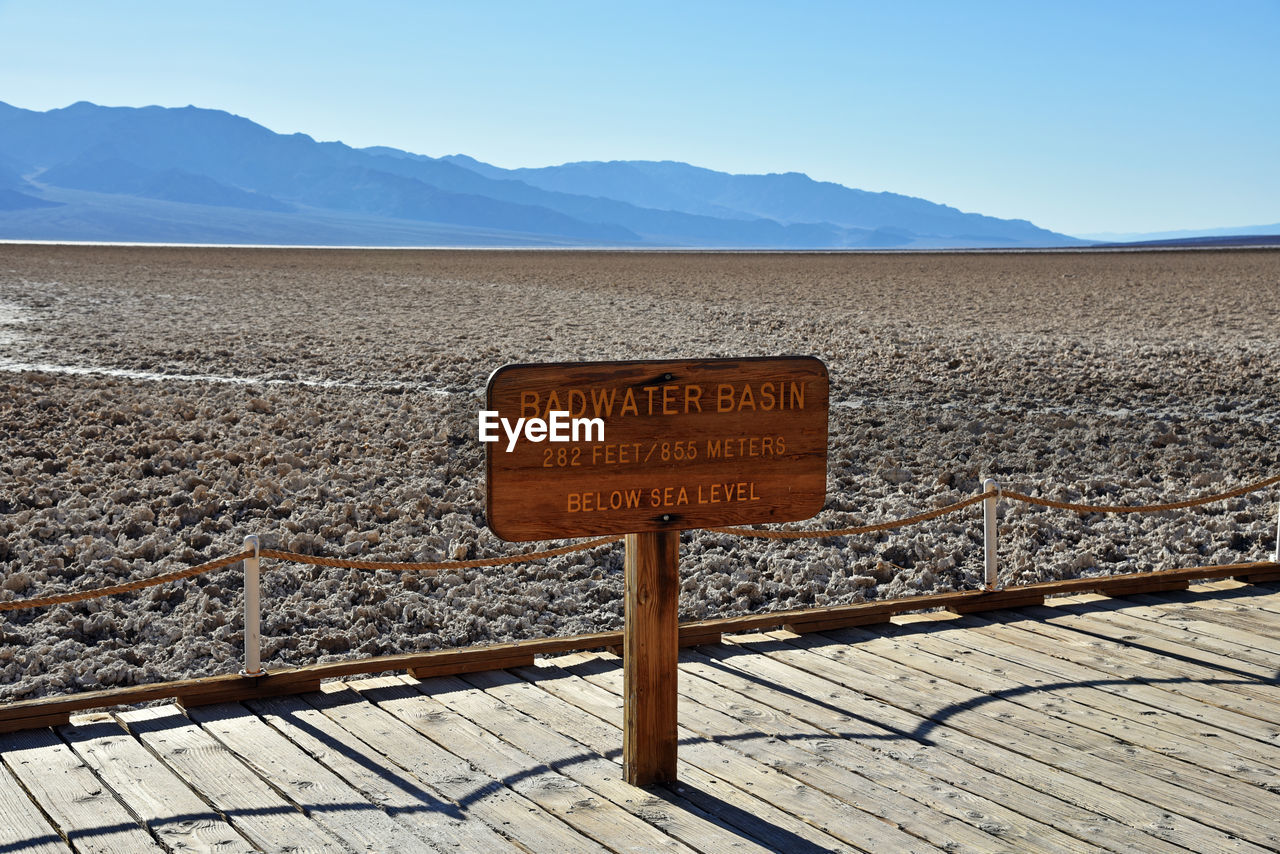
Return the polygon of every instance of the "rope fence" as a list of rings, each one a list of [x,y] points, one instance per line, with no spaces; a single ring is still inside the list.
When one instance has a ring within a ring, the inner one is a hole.
[[[243,551],[236,554],[223,557],[198,565],[152,577],[102,588],[52,595],[38,598],[0,602],[0,611],[13,611],[86,600],[135,591],[191,577],[219,569],[238,562],[252,556],[252,551]]]
[[[1116,505],[1102,506],[1071,503],[1031,496],[1015,492],[1004,492],[1003,496],[1009,499],[1050,508],[1069,510],[1081,513],[1097,513],[1112,514],[1141,512],[1150,513],[1183,509],[1233,498],[1280,483],[1280,475],[1272,477],[1225,492],[1205,497],[1164,504],[1133,506]]]
[[[1123,513],[1153,513],[1193,507],[1236,497],[1280,483],[1280,474],[1222,493],[1170,503],[1146,505],[1090,505],[1065,502],[1002,490],[997,486],[977,495],[935,510],[900,519],[865,526],[828,530],[764,530],[736,527],[712,528],[707,530],[742,536],[775,539],[804,539],[859,535],[898,528],[939,517],[987,499],[992,495],[1002,498],[1045,507],[1086,513],[1118,514]]]
[[[420,571],[433,574],[447,570],[504,565],[539,560],[585,550],[622,540],[622,536],[610,536],[549,550],[490,558],[427,563],[405,563],[349,560],[307,555],[274,549],[261,549],[256,551],[256,556],[283,560],[294,563],[362,570]],[[29,599],[0,602],[0,612],[27,609],[79,601],[131,592],[207,573],[255,556],[255,550],[247,549],[238,553],[194,566],[153,577],[106,587]]]
[[[371,561],[360,561],[303,555],[290,552],[264,548],[259,552],[260,556],[304,564],[329,567],[365,570],[416,571],[432,573],[449,570],[507,565],[544,559],[586,550],[622,540],[623,535],[613,535],[548,550],[488,558],[424,563],[402,563]]]
[[[433,562],[364,561],[307,555],[282,550],[257,548],[256,537],[246,538],[246,546],[253,542],[254,547],[198,565],[147,578],[105,587],[27,599],[0,602],[0,612],[23,610],[87,600],[136,591],[214,571],[238,562],[264,557],[295,563],[335,568],[435,573],[453,570],[508,565],[545,559],[588,550],[623,540],[622,535],[613,535],[546,550],[476,559]],[[986,589],[995,589],[995,505],[1001,498],[1049,508],[1086,513],[1154,513],[1194,507],[1245,495],[1280,483],[1280,474],[1221,493],[1164,504],[1134,505],[1094,505],[1065,502],[1002,490],[994,480],[984,481],[984,492],[945,506],[907,517],[873,524],[838,529],[766,530],[736,527],[708,528],[711,532],[763,539],[815,539],[860,535],[896,529],[941,517],[985,501],[985,531]],[[1280,563],[1280,520],[1278,516],[1275,562]]]
[[[776,539],[814,539],[858,535],[900,528],[946,515],[985,500],[987,495],[985,492],[946,506],[905,518],[862,526],[838,529],[822,530],[813,529],[803,530],[764,530],[734,527],[711,528],[706,530],[714,532],[757,538]]]

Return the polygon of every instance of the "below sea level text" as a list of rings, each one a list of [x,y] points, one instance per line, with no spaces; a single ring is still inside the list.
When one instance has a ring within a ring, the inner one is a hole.
[[[707,484],[687,487],[679,486],[640,488],[607,491],[571,492],[567,494],[566,509],[568,513],[584,513],[618,511],[646,508],[668,508],[691,505],[709,505],[729,503],[748,503],[762,500],[753,481],[738,481]]]

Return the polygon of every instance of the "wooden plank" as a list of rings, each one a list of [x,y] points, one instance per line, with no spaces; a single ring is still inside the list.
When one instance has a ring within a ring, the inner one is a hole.
[[[596,793],[559,769],[549,768],[516,746],[458,712],[419,692],[396,676],[353,683],[351,687],[367,699],[408,723],[428,738],[521,794],[581,833],[612,851],[643,852],[689,852],[693,850],[608,800],[599,798]],[[464,699],[472,697],[490,699],[477,690],[462,692]]]
[[[1271,824],[1260,823],[1252,816],[1225,818],[1213,814],[1213,810],[1203,813],[1197,799],[1184,790],[1177,779],[1165,781],[1126,761],[1122,754],[1119,760],[1107,758],[1102,750],[1091,749],[1087,738],[1082,739],[1075,728],[1008,709],[1006,703],[993,699],[990,693],[956,691],[946,682],[914,668],[882,667],[871,655],[859,654],[856,666],[864,678],[869,671],[891,679],[901,687],[927,683],[927,692],[909,687],[903,694],[927,708],[938,703],[944,704],[932,714],[949,718],[950,726],[970,726],[974,734],[997,738],[1008,730],[1007,740],[1023,752],[1061,768],[1097,780],[1117,792],[1140,792],[1142,800],[1164,811],[1170,811],[1185,821],[1184,827],[1203,838],[1201,844],[1222,844],[1223,839],[1243,835],[1266,848],[1274,844]],[[1196,824],[1208,825],[1229,835],[1217,835]],[[964,709],[971,713],[951,717],[953,709]],[[1066,750],[1070,759],[1057,755]]]
[[[1089,598],[1053,600],[1055,606],[1070,611],[1094,615],[1105,612],[1114,620],[1124,620],[1139,635],[1145,635],[1162,627],[1179,630],[1194,648],[1205,647],[1211,651],[1218,647],[1217,652],[1231,658],[1238,658],[1243,651],[1261,659],[1262,666],[1269,666],[1280,654],[1280,649],[1262,649],[1258,643],[1258,636],[1252,632],[1239,630],[1232,626],[1190,618],[1183,607],[1153,599],[1146,603],[1134,598],[1110,602]]]
[[[1120,597],[1143,593],[1166,591],[1178,591],[1187,589],[1190,579],[1186,578],[1173,578],[1160,580],[1136,577],[1125,581],[1117,580],[1100,587],[1099,591],[1111,596]],[[1025,607],[1021,605],[1016,607]]]
[[[284,798],[208,733],[192,723],[173,706],[148,708],[117,714],[116,718],[194,790],[230,821],[234,827],[260,848],[273,851],[286,843],[300,852],[344,852],[346,847],[321,827],[307,818],[296,805]]]
[[[1230,828],[1261,844],[1274,846],[1280,839],[1272,836],[1268,828],[1250,820],[1251,815],[1280,807],[1280,799],[1262,789],[1237,782],[1227,775],[1216,775],[1193,763],[1198,755],[1193,742],[1184,749],[1193,755],[1165,756],[1160,751],[1173,749],[1172,737],[1167,733],[1133,722],[1109,720],[1107,715],[1082,705],[1057,698],[1046,699],[1017,681],[991,677],[972,663],[981,653],[967,654],[963,665],[921,651],[913,643],[901,644],[894,639],[879,637],[859,643],[859,649],[971,690],[984,697],[1009,699],[990,702],[984,707],[995,715],[1012,703],[1043,715],[1005,713],[1005,718],[1022,728],[1087,754],[1093,759],[1142,776],[1133,778],[1169,809],[1177,809],[1189,817],[1197,817],[1195,801],[1179,802],[1188,791],[1207,803],[1207,815],[1212,816],[1214,811],[1230,813],[1233,807],[1245,807],[1245,815],[1235,818]],[[1274,781],[1274,775],[1261,768],[1257,773],[1263,783]],[[1035,675],[1026,675],[1031,685],[1037,681]],[[1209,817],[1204,822],[1221,827]],[[1249,770],[1242,766],[1236,774]]]
[[[320,680],[298,670],[276,675],[252,677],[242,677],[238,680],[206,685],[196,685],[174,693],[178,706],[189,709],[201,706],[220,704],[249,699],[266,698],[319,690]]]
[[[1119,787],[1124,791],[1140,791],[1147,802],[1268,849],[1280,846],[1280,826],[1247,809],[1232,809],[1261,799],[1263,815],[1280,807],[1280,800],[1259,789],[1257,799],[1247,789],[1236,789],[1232,794],[1242,805],[1209,797],[1215,789],[1200,779],[1205,773],[1154,752],[1118,746],[1110,739],[1091,734],[1073,721],[1078,717],[1066,704],[1054,709],[1053,716],[1031,714],[1029,709],[1020,712],[1013,701],[1001,699],[1005,691],[978,677],[963,678],[963,668],[947,667],[935,658],[924,662],[909,649],[900,649],[896,656],[888,638],[858,644],[858,664],[861,669],[871,668],[907,682],[929,680],[929,696],[947,700],[953,707],[981,708],[984,715],[998,716],[1021,733],[1022,744],[1029,744],[1026,733],[1057,749],[1068,748],[1087,758],[1090,767],[1106,785]],[[881,668],[881,662],[889,662],[891,666]]]
[[[1227,812],[1243,807],[1254,815],[1280,809],[1280,797],[1260,787],[1276,782],[1275,770],[1238,761],[1220,764],[1213,750],[1204,748],[1204,739],[1188,734],[1180,738],[1178,722],[1166,719],[1160,728],[1145,722],[1142,708],[1136,710],[1117,701],[1099,703],[1100,709],[1075,699],[1075,694],[1090,694],[1088,680],[1078,683],[1057,681],[1031,668],[972,649],[958,648],[948,640],[923,633],[887,636],[850,630],[841,633],[844,641],[857,642],[860,650],[888,659],[990,697],[1000,697],[1033,713],[1024,719],[1039,732],[1096,757],[1174,784],[1203,798],[1207,809]]]
[[[1251,596],[1250,601],[1258,602],[1258,607],[1280,614],[1280,582],[1268,582],[1260,585],[1256,585],[1257,589],[1255,596]],[[1203,586],[1212,582],[1202,582]],[[1276,567],[1280,568],[1279,563]]]
[[[1185,608],[1201,608],[1257,617],[1269,633],[1276,628],[1274,618],[1280,605],[1280,597],[1275,596],[1268,586],[1246,584],[1224,589],[1220,586],[1221,582],[1215,581],[1197,583],[1194,590],[1190,589],[1181,595],[1162,591],[1153,591],[1151,595],[1169,604],[1177,604]]]
[[[5,817],[0,823],[0,852],[29,852],[33,854],[70,854],[71,850],[57,830],[53,827],[5,765],[0,760],[0,816]]]
[[[978,852],[1044,850],[1024,837],[1013,841],[934,809],[873,779],[854,763],[846,764],[836,759],[840,746],[824,739],[816,752],[805,748],[813,743],[803,739],[795,721],[783,718],[773,710],[688,673],[687,668],[682,668],[682,717],[686,726],[708,740],[720,741],[735,750],[802,783],[879,818],[944,850]],[[621,687],[617,672],[603,661],[587,675],[578,668],[572,668],[589,681],[615,692]],[[1050,846],[1050,850],[1068,850]],[[819,732],[809,729],[809,736]]]
[[[718,630],[697,630],[691,627],[680,626],[678,643],[680,647],[698,646],[712,644],[720,644],[722,637],[722,632]]]
[[[34,705],[25,710],[16,710],[8,717],[0,721],[0,734],[25,730],[60,726],[70,721],[72,710],[41,713],[38,705]],[[48,698],[39,698],[34,702],[48,701]],[[92,708],[97,706],[86,706],[86,708]]]
[[[1232,579],[1218,579],[1197,582],[1190,589],[1198,595],[1197,600],[1206,597],[1223,597],[1246,604],[1254,608],[1280,614],[1280,591],[1275,582],[1251,584]]]
[[[1194,634],[1225,640],[1237,645],[1261,651],[1270,655],[1280,654],[1277,644],[1269,643],[1266,637],[1225,622],[1206,620],[1200,615],[1196,615],[1182,603],[1172,602],[1156,597],[1147,598],[1133,597],[1128,600],[1134,608],[1150,609],[1130,612],[1140,615],[1144,620],[1155,620],[1167,625],[1177,625]]]
[[[1015,587],[993,591],[976,591],[964,599],[951,602],[946,606],[947,610],[960,614],[991,610],[998,608],[1019,608],[1027,606],[1043,604],[1044,594],[1037,590],[1030,590]]]
[[[306,813],[315,822],[356,850],[432,851],[432,847],[390,818],[382,809],[277,731],[238,704],[206,705],[188,712],[191,718]]]
[[[677,746],[677,685],[679,568],[679,532],[631,534],[626,535],[624,648],[626,696],[623,735],[623,774],[631,785],[643,786],[676,780]]]
[[[233,674],[172,681],[141,686],[85,692],[63,697],[34,698],[0,705],[0,733],[16,731],[34,726],[54,726],[68,723],[72,713],[93,710],[99,710],[157,700],[171,700],[182,696],[190,706],[222,701],[231,697],[238,699],[294,693],[317,686],[320,678],[301,668],[283,670],[263,677],[243,677]],[[367,660],[352,663],[355,667],[375,666]]]
[[[1149,766],[1166,769],[1168,778],[1219,800],[1219,809],[1230,811],[1231,807],[1242,808],[1249,814],[1266,814],[1280,806],[1280,800],[1273,794],[1254,786],[1239,783],[1226,776],[1204,775],[1201,770],[1186,763],[1176,763],[1157,754],[1148,754],[1147,761]],[[938,676],[946,676],[948,680],[957,681],[956,673],[965,673],[961,668],[948,668],[949,662],[940,657],[930,657],[921,662],[916,657],[910,665]],[[1018,688],[1014,682],[1003,684],[997,680],[970,677],[970,682],[978,682],[974,686],[983,693],[1000,695],[1011,688]],[[874,649],[879,654],[891,654],[881,651],[888,640],[864,631],[848,631],[840,635],[876,636],[879,643],[859,644],[859,650]],[[1061,743],[1075,746],[1081,750],[1091,748],[1096,755],[1104,746],[1093,741],[1083,744],[1074,744],[1068,739],[1061,739]],[[1263,825],[1254,825],[1253,830],[1270,844],[1274,844]],[[1116,754],[1122,762],[1130,758],[1128,753],[1117,750]],[[768,719],[751,716],[743,720],[748,723]],[[713,704],[715,708],[723,708],[723,702]],[[702,697],[701,702],[708,704],[708,697]],[[1207,776],[1207,780],[1200,780],[1196,775]],[[832,754],[823,754],[826,759]],[[1254,807],[1258,812],[1250,813]]]
[[[1084,616],[1112,627],[1118,637],[1125,639],[1142,639],[1159,638],[1178,645],[1184,650],[1199,650],[1229,657],[1235,661],[1235,666],[1258,671],[1259,675],[1280,671],[1280,651],[1274,652],[1258,648],[1254,643],[1241,643],[1216,630],[1196,631],[1177,618],[1171,619],[1157,610],[1129,600],[1119,601],[1110,598],[1086,594],[1050,600],[1048,604],[1056,609]],[[1246,641],[1255,637],[1246,633],[1239,633]]]
[[[443,676],[469,672],[476,667],[475,661],[464,661],[456,657],[452,659],[439,660],[408,668],[411,676],[418,678],[428,678],[434,676]],[[530,652],[514,651],[508,655],[490,658],[484,661],[485,669],[501,669],[534,664],[534,654]]]
[[[784,630],[798,634],[823,631],[851,626],[883,624],[889,620],[889,614],[850,614],[843,616],[839,616],[816,619],[803,619],[797,618],[781,625]]]
[[[164,851],[116,798],[109,788],[49,729],[40,729],[0,736],[0,754],[13,774],[77,852],[135,852]]]
[[[956,650],[985,652],[1009,665],[991,663],[992,670],[1018,674],[1023,681],[1020,687],[1068,693],[1074,701],[1097,709],[1129,727],[1144,731],[1153,727],[1160,735],[1147,741],[1147,746],[1169,742],[1161,752],[1182,757],[1188,750],[1220,772],[1272,789],[1280,772],[1280,753],[1259,745],[1268,730],[1262,722],[1161,690],[1157,682],[1127,680],[1018,644],[1019,632],[1004,626],[956,621],[956,628],[940,632],[939,643],[952,645]],[[934,641],[915,637],[912,642],[921,645]],[[900,619],[927,620],[927,614]],[[1213,745],[1206,753],[1202,750],[1206,744]]]
[[[426,704],[397,703],[391,706],[383,696],[377,698],[381,704],[439,743],[452,739],[452,728],[459,717],[498,736],[533,759],[588,788],[594,793],[700,852],[734,852],[755,851],[762,854],[768,849],[751,844],[730,832],[725,824],[682,797],[660,789],[649,793],[639,792],[621,778],[619,765],[573,737],[581,734],[583,713],[559,715],[554,719],[562,726],[552,727],[479,688],[453,680],[436,680],[406,683],[431,701]],[[522,694],[536,693],[544,702],[554,700],[531,685],[499,672],[472,676],[481,679],[504,679],[504,685]],[[618,730],[601,723],[596,732],[595,744],[609,744],[612,755],[617,756]],[[534,667],[522,669],[522,674],[539,674],[544,668]],[[362,682],[353,686],[363,691]]]
[[[743,729],[751,729],[779,743],[799,749],[806,767],[823,767],[828,762],[866,780],[851,787],[831,790],[831,794],[843,799],[856,798],[861,804],[868,788],[880,793],[892,815],[885,815],[913,833],[951,850],[972,849],[985,852],[1003,847],[1022,852],[1076,854],[1080,842],[1051,827],[1031,822],[1000,804],[960,789],[851,739],[833,739],[830,732],[804,722],[778,706],[778,695],[768,702],[755,699],[750,691],[744,692],[725,685],[722,672],[708,660],[692,653],[682,656],[682,691],[694,705],[718,711],[735,722],[733,735],[740,735]],[[787,696],[779,692],[783,706]]]
[[[1169,680],[1160,666],[1161,656],[1134,647],[1080,633],[1048,621],[1054,614],[1042,614],[1033,609],[1028,612],[992,612],[989,616],[996,621],[1042,638],[1037,647],[1063,658],[1079,661],[1128,679],[1165,679],[1160,686],[1166,690],[1264,721],[1275,721],[1275,706],[1280,702],[1280,686],[1246,679],[1195,663],[1188,655],[1180,658],[1178,680]]]
[[[934,724],[961,731],[992,744],[1004,745],[1059,772],[1032,785],[1051,790],[1081,806],[1106,803],[1109,814],[1143,831],[1192,850],[1239,850],[1260,851],[1265,849],[1152,802],[1154,780],[1140,777],[1110,763],[1096,763],[1089,757],[1016,725],[1018,715],[1006,720],[988,712],[976,714],[974,693],[945,690],[945,684],[847,647],[802,636],[785,636],[775,633],[766,637],[784,642],[798,654],[781,656],[777,650],[769,647],[766,654],[783,657],[793,665],[929,719]],[[1185,792],[1169,792],[1178,803],[1186,801]],[[1142,792],[1142,800],[1127,793]]]
[[[825,501],[829,378],[823,362],[811,357],[504,365],[490,376],[485,408],[513,425],[520,419],[550,420],[552,410],[568,411],[572,417],[599,418],[605,434],[571,442],[505,441],[500,428],[493,435],[502,442],[486,442],[486,517],[492,531],[507,540],[539,540],[632,532],[649,532],[804,519],[819,513]]]
[[[384,755],[306,702],[304,696],[250,701],[250,707],[261,717],[323,765],[337,774],[383,809],[395,820],[440,851],[477,851],[494,852],[523,850],[481,821],[466,820],[465,812],[453,801],[445,797],[422,781],[397,769]]]
[[[531,801],[424,736],[408,724],[347,688],[333,684],[321,693],[308,696],[307,700],[338,724],[384,755],[395,765],[457,804],[467,819],[483,821],[498,832],[532,851],[605,851],[602,847],[581,835]]]
[[[1048,618],[1048,623],[1098,635],[1114,632],[1115,641],[1173,658],[1191,657],[1195,662],[1221,670],[1225,674],[1252,674],[1263,682],[1273,683],[1275,675],[1280,666],[1280,643],[1269,644],[1254,634],[1240,633],[1235,636],[1252,638],[1254,643],[1247,645],[1224,640],[1218,629],[1224,624],[1201,623],[1198,631],[1184,629],[1166,622],[1145,620],[1134,616],[1126,616],[1124,610],[1095,609],[1091,612],[1068,607],[1071,603],[1054,602],[1054,615]]]
[[[1151,593],[1138,601],[1178,605],[1187,619],[1196,619],[1233,627],[1257,635],[1259,643],[1274,649],[1280,648],[1280,615],[1248,606],[1238,602],[1207,597],[1172,597]]]
[[[107,714],[78,717],[58,732],[76,753],[118,796],[134,816],[167,848],[185,851],[249,852],[257,850],[174,773]]]
[[[1250,584],[1262,584],[1280,581],[1280,567],[1273,567],[1269,568],[1263,568],[1243,571],[1232,576],[1236,580]]]
[[[692,761],[715,769],[717,774],[740,788],[750,789],[779,807],[818,826],[851,845],[864,850],[942,850],[939,842],[916,836],[895,819],[885,817],[895,811],[865,779],[856,781],[833,766],[812,756],[788,755],[788,749],[762,736],[743,734],[741,727],[731,720],[711,735],[700,730],[713,728],[701,718],[716,716],[714,710],[703,709],[681,697],[681,742],[685,752],[704,755]],[[623,675],[617,659],[600,654],[566,668],[587,682],[620,698],[623,690]],[[964,839],[964,829],[951,827],[956,838]],[[999,845],[967,850],[1005,850]],[[856,797],[847,797],[856,782]],[[845,799],[832,793],[835,789],[845,794]],[[983,835],[986,842],[998,842],[992,837]]]
[[[715,631],[719,633],[737,633],[776,628],[793,623],[840,623],[845,620],[856,621],[860,624],[869,620],[880,621],[900,612],[932,607],[943,607],[949,599],[957,598],[961,594],[950,593],[926,597],[904,597],[899,599],[815,608],[791,609],[685,623],[681,625],[682,634],[687,631]],[[562,653],[583,651],[565,649]]]
[[[788,800],[806,800],[802,789],[775,803],[770,797],[776,784],[767,769],[760,769],[721,745],[709,744],[682,730],[684,749],[678,764],[679,783],[633,791],[658,798],[668,791],[697,804],[702,810],[736,829],[728,840],[742,839],[759,843],[774,851],[801,852],[868,850],[870,846],[850,844],[839,813],[829,813],[825,822],[788,811]],[[616,746],[623,718],[622,698],[555,667],[543,665],[533,677],[533,683],[523,683],[503,671],[467,675],[467,682],[483,689],[506,704],[540,721],[548,728],[570,733],[575,739],[603,755],[621,755]],[[735,785],[724,773],[736,774],[749,768],[754,772],[748,786]]]
[[[938,787],[939,810],[960,806],[965,816],[1004,836],[1023,834],[1051,847],[1065,835],[1072,850],[1088,847],[1127,854],[1134,850],[1171,853],[1185,851],[1120,823],[1100,811],[1086,809],[1020,782],[1018,769],[1026,769],[1025,778],[1038,783],[1055,772],[1013,752],[943,728],[923,732],[928,722],[777,660],[728,647],[722,650],[706,650],[687,657],[706,661],[711,666],[697,669],[699,674],[809,724],[849,745],[872,750],[873,761],[857,763],[862,773],[881,772],[886,785],[903,776],[885,766],[903,766],[953,788]],[[977,802],[951,797],[952,790],[971,794]]]
[[[1225,731],[1236,736],[1229,741],[1247,754],[1260,755],[1251,740],[1270,744],[1280,736],[1280,727],[1250,715],[1243,715],[1174,690],[1171,682],[1187,678],[1180,675],[1142,678],[1099,666],[1097,660],[1086,653],[1064,654],[1060,642],[1035,635],[1030,636],[1011,625],[997,622],[978,622],[963,626],[982,638],[984,643],[990,638],[1008,645],[1019,660],[1066,679],[1078,678],[1090,680],[1099,691],[1125,697],[1155,709],[1163,709],[1216,728],[1204,732]],[[970,644],[968,639],[959,642]]]

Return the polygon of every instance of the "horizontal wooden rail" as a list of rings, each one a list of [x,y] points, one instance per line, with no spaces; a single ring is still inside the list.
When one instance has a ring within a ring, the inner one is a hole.
[[[69,696],[35,698],[0,705],[0,733],[67,723],[72,713],[170,698],[187,707],[315,691],[324,679],[393,671],[407,671],[418,677],[449,675],[533,664],[534,657],[622,646],[621,630],[415,653],[372,657],[276,669],[261,676],[231,674],[80,693]],[[1085,592],[1116,596],[1186,588],[1191,581],[1232,577],[1250,583],[1280,581],[1280,562],[1258,562],[1051,581],[993,591],[976,590],[923,595],[856,604],[788,610],[684,623],[680,625],[680,646],[718,643],[722,635],[782,627],[800,633],[885,622],[895,614],[940,608],[964,613],[1039,605],[1048,596]]]

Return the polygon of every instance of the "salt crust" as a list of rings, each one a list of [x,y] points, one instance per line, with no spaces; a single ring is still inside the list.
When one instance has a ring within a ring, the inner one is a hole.
[[[508,553],[484,525],[482,454],[473,433],[487,373],[507,362],[811,354],[827,361],[832,380],[828,506],[808,527],[837,527],[903,516],[974,494],[987,475],[1014,489],[1075,501],[1142,504],[1223,489],[1276,473],[1280,254],[1271,251],[1007,254],[727,254],[344,251],[5,246],[0,255],[0,521],[0,599],[18,599],[145,576],[238,551],[245,534],[260,533],[264,546],[320,554],[415,562]],[[605,547],[536,564],[423,576],[267,564],[264,580],[264,658],[268,666],[618,628],[622,614],[620,547]],[[11,699],[234,671],[242,651],[240,573],[235,567],[132,595],[0,615],[0,698]],[[973,587],[981,570],[979,510],[872,537],[769,543],[697,531],[683,536],[681,617],[694,619]],[[1275,495],[1264,492],[1201,508],[1149,516],[1093,517],[1016,505],[1004,507],[1001,549],[1004,583],[1264,559],[1275,543]]]

